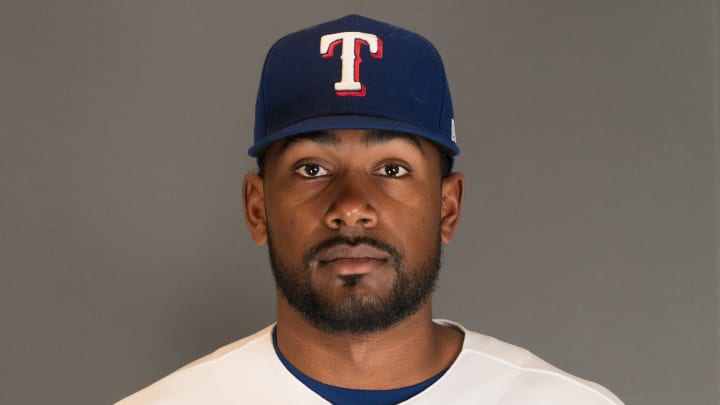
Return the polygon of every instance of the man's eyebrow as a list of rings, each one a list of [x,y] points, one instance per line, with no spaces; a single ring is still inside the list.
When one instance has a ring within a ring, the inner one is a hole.
[[[424,153],[423,147],[419,141],[416,136],[409,134],[400,132],[390,131],[384,131],[376,130],[365,135],[364,140],[366,147],[372,146],[378,144],[385,143],[397,139],[405,140],[420,150],[420,152]]]
[[[421,143],[416,136],[406,133],[393,131],[373,130],[365,135],[363,140],[367,148],[368,147],[398,139],[406,141],[417,148],[420,152],[424,154],[424,150]],[[338,146],[343,142],[335,133],[324,131],[313,131],[315,132],[302,133],[288,138],[281,144],[279,152],[282,152],[292,145],[299,142],[308,140],[316,143],[334,146]]]
[[[330,145],[335,146],[340,145],[341,141],[335,134],[329,132],[321,131],[317,131],[313,132],[309,132],[300,134],[287,138],[280,148],[280,153],[286,149],[293,144],[300,142],[300,141],[309,140],[317,143]]]

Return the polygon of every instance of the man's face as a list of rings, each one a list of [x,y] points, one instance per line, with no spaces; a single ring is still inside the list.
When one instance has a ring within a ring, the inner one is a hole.
[[[271,261],[278,289],[289,304],[315,326],[326,331],[363,333],[384,329],[414,313],[430,295],[435,284],[440,263],[440,241],[449,241],[455,228],[448,234],[446,224],[446,187],[440,174],[440,155],[432,144],[418,137],[366,130],[338,130],[309,135],[303,135],[274,143],[265,154],[262,207],[245,207],[250,218],[254,213],[263,218],[260,229],[247,220],[257,242],[268,241]]]

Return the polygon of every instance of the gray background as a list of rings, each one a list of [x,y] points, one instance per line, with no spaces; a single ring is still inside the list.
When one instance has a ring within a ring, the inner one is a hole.
[[[457,320],[471,328],[526,347],[558,366],[608,386],[629,404],[718,404],[718,1],[691,0],[438,2],[434,1],[262,1],[194,1],[36,2],[4,0],[0,7],[0,404],[109,404],[221,345],[265,326],[274,319],[274,295],[265,249],[252,245],[241,217],[241,178],[254,164],[245,154],[251,138],[254,98],[264,53],[279,35],[354,11],[415,30],[433,40],[445,59],[454,98],[461,155],[457,167],[467,175],[467,197],[459,236],[446,250],[436,315]]]

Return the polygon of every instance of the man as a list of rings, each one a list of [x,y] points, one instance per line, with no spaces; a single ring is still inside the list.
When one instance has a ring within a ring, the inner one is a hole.
[[[454,156],[458,154],[450,96],[441,59],[429,41],[406,30],[359,16],[352,15],[283,37],[271,48],[264,64],[256,106],[255,142],[248,152],[259,161],[260,172],[244,177],[244,205],[247,225],[255,242],[268,245],[277,288],[277,323],[251,336],[224,347],[119,403],[123,405],[146,404],[397,404],[621,404],[614,395],[602,387],[560,371],[522,349],[467,330],[452,321],[432,320],[432,293],[439,270],[441,244],[451,242],[459,222],[463,190],[463,175],[451,172]]]

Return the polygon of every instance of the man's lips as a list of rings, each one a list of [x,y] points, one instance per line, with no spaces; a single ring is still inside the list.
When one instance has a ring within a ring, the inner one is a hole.
[[[321,263],[325,263],[335,261],[351,261],[374,260],[388,260],[391,256],[382,250],[378,249],[366,244],[354,245],[341,244],[329,248],[323,251],[316,256],[316,260]]]
[[[318,264],[322,266],[327,266],[339,275],[355,275],[366,274],[370,272],[380,264],[389,260],[391,256],[382,250],[363,244],[353,246],[343,244],[334,246],[322,251],[316,257]]]

